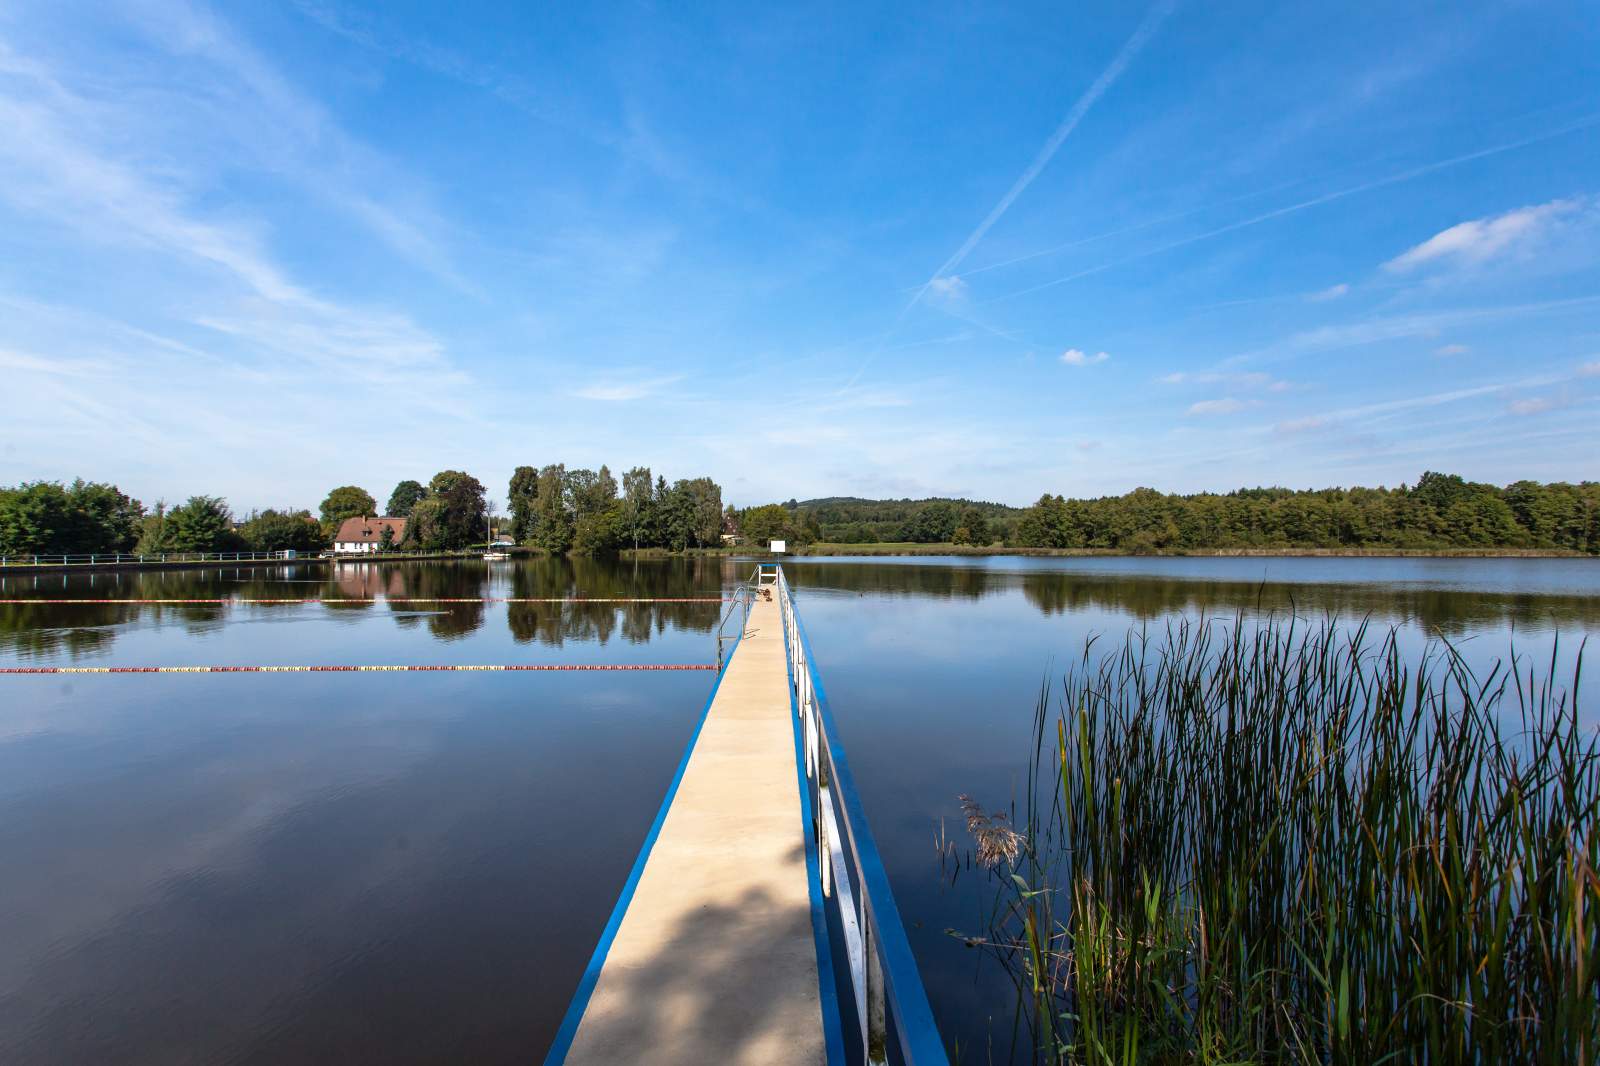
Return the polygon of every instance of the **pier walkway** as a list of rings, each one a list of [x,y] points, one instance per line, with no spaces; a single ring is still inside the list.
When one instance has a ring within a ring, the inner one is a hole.
[[[607,955],[565,1062],[577,1065],[629,1062],[684,1063],[824,1063],[817,960],[806,871],[805,824],[801,812],[782,623],[775,598],[756,598],[744,632],[718,685],[643,871]]]
[[[781,566],[766,564],[738,591],[745,623],[546,1060],[546,1066],[622,1063],[819,1064],[864,1062],[947,1063],[879,857],[865,823]]]

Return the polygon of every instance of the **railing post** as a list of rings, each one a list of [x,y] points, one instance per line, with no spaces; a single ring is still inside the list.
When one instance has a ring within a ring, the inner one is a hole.
[[[873,918],[869,913],[863,913],[862,927],[865,965],[865,984],[866,1002],[862,1019],[866,1061],[871,1064],[883,1064],[887,1062],[886,1039],[887,1035],[885,1001],[882,970]],[[862,899],[863,911],[866,911],[866,897],[863,890]]]
[[[807,779],[801,783],[811,797],[822,893],[841,923],[864,1062],[876,1066],[889,1062],[887,1021],[891,1012],[884,970],[895,973],[895,997],[892,1007],[903,1062],[932,1066],[942,1066],[949,1061],[941,1044],[879,857],[873,845],[846,763],[841,776],[837,763],[845,755],[830,748],[833,726],[811,668],[801,626],[781,564],[774,568],[798,712],[802,717]],[[880,907],[890,915],[887,938],[876,922]],[[838,813],[832,803],[838,791]]]
[[[832,882],[831,849],[826,827],[828,822],[822,811],[822,805],[830,801],[827,789],[819,787],[816,791],[817,802],[814,811],[819,860],[819,874],[823,896],[828,899],[832,894]]]

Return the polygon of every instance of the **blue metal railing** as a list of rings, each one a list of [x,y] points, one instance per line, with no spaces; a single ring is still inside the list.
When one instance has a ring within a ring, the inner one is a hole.
[[[821,891],[841,927],[864,1059],[870,1063],[897,1061],[918,1066],[949,1063],[878,852],[868,825],[787,579],[780,564],[760,564],[757,575],[758,584],[775,587],[783,620],[796,711],[800,717],[805,777],[820,868]],[[890,1021],[895,1045],[890,1047]]]

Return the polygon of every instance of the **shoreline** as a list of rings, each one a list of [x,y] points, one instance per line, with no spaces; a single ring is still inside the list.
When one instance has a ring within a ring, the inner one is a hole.
[[[1367,558],[1600,559],[1596,555],[1559,549],[1406,549],[1236,548],[1135,552],[1112,549],[1062,549],[934,544],[925,545],[875,544],[812,544],[784,553],[736,548],[687,549],[678,551],[656,548],[620,551],[615,558],[632,560],[704,558],[749,559],[824,558],[1009,557],[1072,558]],[[13,564],[0,566],[0,577],[56,574],[211,569],[250,569],[311,564],[380,563],[480,560],[481,551],[443,554],[388,553],[344,556],[308,555],[290,559],[162,561],[49,564]],[[514,558],[557,557],[539,549],[518,548],[510,551]],[[567,554],[564,558],[603,558]]]
[[[317,554],[298,555],[294,558],[219,560],[146,560],[0,565],[0,577],[55,574],[129,572],[173,570],[226,569],[295,566],[306,564],[328,564],[334,566],[354,562],[454,561],[480,558],[483,552],[479,549],[453,553],[411,553],[399,552],[377,553]]]
[[[860,544],[813,544],[787,554],[799,557],[862,557],[973,556],[1166,558],[1173,557],[1315,558],[1600,558],[1590,554],[1562,549],[1500,548],[1411,549],[1401,548],[1296,548],[1292,547],[1188,549],[1139,552],[1096,548],[1068,549],[939,545],[916,546]]]

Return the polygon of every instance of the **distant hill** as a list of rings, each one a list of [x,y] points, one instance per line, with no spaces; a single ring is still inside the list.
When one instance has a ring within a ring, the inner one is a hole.
[[[996,503],[954,498],[894,499],[878,500],[856,497],[829,497],[800,501],[790,501],[784,505],[799,518],[812,517],[821,528],[822,540],[835,543],[919,542],[932,543],[948,541],[961,524],[962,516],[971,511],[978,511],[992,530],[993,539],[1000,539],[1007,527],[1020,520],[1023,510]]]

